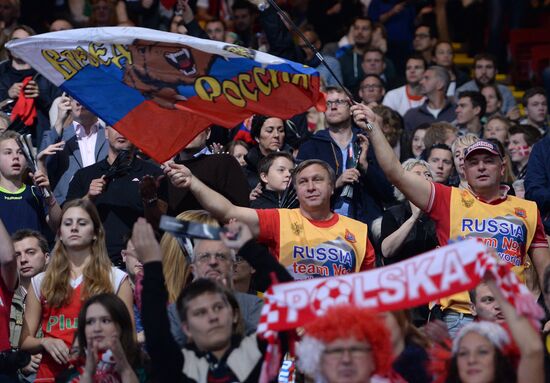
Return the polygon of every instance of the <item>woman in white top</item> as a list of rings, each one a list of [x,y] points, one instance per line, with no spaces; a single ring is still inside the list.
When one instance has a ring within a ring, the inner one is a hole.
[[[85,199],[78,199],[66,203],[63,209],[61,225],[58,234],[58,239],[52,252],[51,261],[44,273],[39,274],[32,279],[32,287],[27,295],[23,329],[21,340],[21,348],[33,354],[42,353],[42,358],[35,382],[54,382],[56,375],[67,367],[69,352],[78,324],[78,315],[83,301],[92,296],[107,292],[116,293],[124,302],[131,314],[133,305],[132,289],[125,273],[113,267],[107,255],[104,230],[98,213],[93,203]],[[35,337],[40,327],[44,337]]]

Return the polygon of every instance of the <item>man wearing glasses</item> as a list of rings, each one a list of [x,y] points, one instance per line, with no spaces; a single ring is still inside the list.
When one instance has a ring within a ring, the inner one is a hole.
[[[375,74],[370,74],[365,76],[360,85],[359,92],[359,96],[362,102],[366,105],[368,105],[373,102],[378,104],[381,103],[386,91],[385,88],[385,84],[381,77]]]
[[[413,42],[414,51],[422,55],[426,63],[432,63],[432,53],[437,41],[436,31],[435,28],[429,25],[424,24],[418,26],[415,31]]]
[[[229,248],[220,240],[195,239],[194,241],[190,267],[194,280],[205,278],[219,282],[226,286],[233,294],[239,305],[245,325],[245,333],[249,334],[254,332],[259,322],[262,306],[262,300],[256,296],[236,291],[233,284],[233,274],[235,267],[236,258],[235,251]],[[183,347],[186,342],[186,338],[181,328],[181,320],[177,313],[176,304],[169,305],[169,316],[172,334],[177,342]]]

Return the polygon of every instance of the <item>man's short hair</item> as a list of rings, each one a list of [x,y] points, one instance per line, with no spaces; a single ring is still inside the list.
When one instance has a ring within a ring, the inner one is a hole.
[[[480,112],[478,116],[480,118],[485,114],[486,108],[486,100],[485,98],[480,92],[476,91],[463,91],[458,94],[458,99],[463,98],[469,98],[472,104],[473,108],[479,107],[480,108]]]
[[[417,60],[422,62],[425,70],[428,66],[428,64],[427,62],[422,54],[417,52],[414,52],[407,56],[405,63],[408,63],[409,60]]]
[[[373,77],[371,78],[376,78],[380,83],[385,90],[386,88],[386,84],[384,80],[378,75],[374,73],[370,73],[370,74],[365,75],[363,79],[361,80],[361,84],[367,79]]]
[[[292,182],[295,188],[296,186],[296,180],[298,175],[306,168],[315,164],[320,166],[324,168],[329,175],[329,179],[333,188],[335,187],[336,175],[334,169],[326,162],[322,160],[316,159],[310,159],[304,161],[297,165],[292,174]]]
[[[11,239],[13,243],[18,242],[30,237],[37,239],[38,245],[42,252],[45,254],[49,252],[48,242],[44,236],[39,232],[34,230],[28,229],[21,229],[16,231],[16,232],[12,234]]]
[[[176,307],[179,315],[182,322],[187,322],[187,310],[190,301],[206,293],[219,294],[225,302],[229,304],[226,294],[230,294],[229,291],[217,282],[206,278],[199,278],[183,289],[176,302]]]
[[[454,126],[448,122],[441,121],[430,124],[426,130],[424,138],[424,144],[426,148],[430,148],[437,144],[441,144],[445,143],[449,134],[456,134],[459,130]]]
[[[250,2],[243,0],[236,0],[232,7],[232,10],[233,12],[238,9],[245,9],[249,10],[251,14],[255,13],[257,9],[255,6],[253,6]]]
[[[350,24],[350,26],[354,26],[355,25],[357,21],[361,20],[368,21],[372,27],[374,23],[373,22],[370,18],[363,16],[358,16],[353,18]]]
[[[281,151],[279,152],[274,152],[270,153],[261,159],[258,164],[258,174],[266,173],[267,174],[274,161],[278,158],[282,157],[287,159],[291,162],[294,163],[294,158],[290,153]]]
[[[380,54],[384,60],[385,54],[381,49],[374,47],[370,47],[364,52],[363,57],[363,58],[369,53],[375,52]]]
[[[527,107],[529,99],[534,96],[537,95],[543,95],[547,100],[548,98],[544,88],[540,87],[534,87],[527,90],[526,90],[522,98],[522,103],[524,107]]]
[[[15,27],[9,35],[8,40],[8,41],[13,39],[14,33],[18,30],[23,30],[29,34],[29,36],[33,36],[36,35],[36,31],[31,27],[26,25],[19,25]]]
[[[423,23],[415,27],[415,31],[422,27],[424,27],[428,28],[430,39],[437,38],[438,38],[438,33],[437,29],[434,24],[430,23]]]
[[[483,60],[487,61],[491,61],[496,68],[496,63],[497,61],[495,56],[489,53],[487,53],[483,52],[485,53],[480,53],[474,56],[474,66],[475,66],[477,62]]]
[[[444,83],[444,92],[446,93],[451,80],[449,73],[446,69],[440,66],[436,65],[433,65],[429,67],[428,66],[427,70],[432,70],[438,79]]]
[[[528,146],[532,146],[538,141],[542,138],[542,136],[538,128],[531,125],[525,124],[527,125],[513,125],[509,130],[509,135],[519,134],[523,134],[525,140]]]
[[[426,149],[423,154],[422,158],[426,161],[429,159],[433,150],[438,149],[449,151],[451,155],[452,158],[453,156],[453,155],[450,147],[447,145],[443,143],[437,143]]]

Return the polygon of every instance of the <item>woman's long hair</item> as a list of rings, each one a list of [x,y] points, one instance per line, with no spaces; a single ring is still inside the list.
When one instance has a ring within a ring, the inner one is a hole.
[[[88,213],[93,223],[94,229],[94,239],[90,247],[90,258],[83,270],[83,283],[81,295],[81,299],[84,300],[94,295],[108,292],[112,293],[114,290],[111,278],[111,262],[108,256],[105,241],[105,233],[98,212],[93,203],[85,199],[77,199],[65,203],[62,213],[62,218],[69,208],[80,207]],[[58,239],[51,254],[51,259],[45,273],[41,288],[41,294],[49,306],[54,307],[60,307],[68,303],[73,293],[73,289],[70,284],[71,270],[69,256],[64,244]]]
[[[100,304],[109,314],[113,322],[117,325],[120,335],[120,342],[123,350],[130,365],[135,368],[141,364],[141,356],[131,318],[127,308],[123,301],[117,295],[110,293],[103,293],[91,297],[83,304],[79,313],[77,335],[79,347],[79,353],[81,357],[86,358],[87,341],[85,333],[87,312],[89,307],[93,304]]]
[[[160,244],[163,255],[162,265],[166,286],[168,293],[168,299],[170,303],[175,303],[183,288],[189,283],[190,271],[188,260],[189,262],[193,255],[189,253],[192,249],[184,249],[176,238],[170,234],[165,233],[161,239]],[[207,212],[203,210],[188,210],[178,215],[176,219],[187,221],[195,221],[213,226],[220,227],[219,223]]]

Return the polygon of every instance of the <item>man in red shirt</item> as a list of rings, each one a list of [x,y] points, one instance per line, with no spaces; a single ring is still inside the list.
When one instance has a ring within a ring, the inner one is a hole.
[[[542,287],[544,270],[550,265],[550,254],[539,212],[535,203],[507,195],[508,187],[502,187],[501,182],[505,169],[505,163],[497,146],[488,141],[481,140],[466,148],[464,156],[464,173],[469,186],[465,190],[431,182],[413,173],[404,171],[380,129],[381,121],[367,106],[359,104],[352,107],[353,118],[358,126],[368,131],[369,140],[375,152],[376,157],[387,178],[415,205],[426,212],[436,223],[436,232],[440,245],[446,245],[451,240],[470,238],[481,238],[487,247],[492,247],[503,261],[510,263],[518,276],[523,279],[524,270],[531,265],[527,261],[528,253],[538,274]],[[464,323],[473,320],[467,293],[461,293],[441,300],[443,315],[452,337]]]

